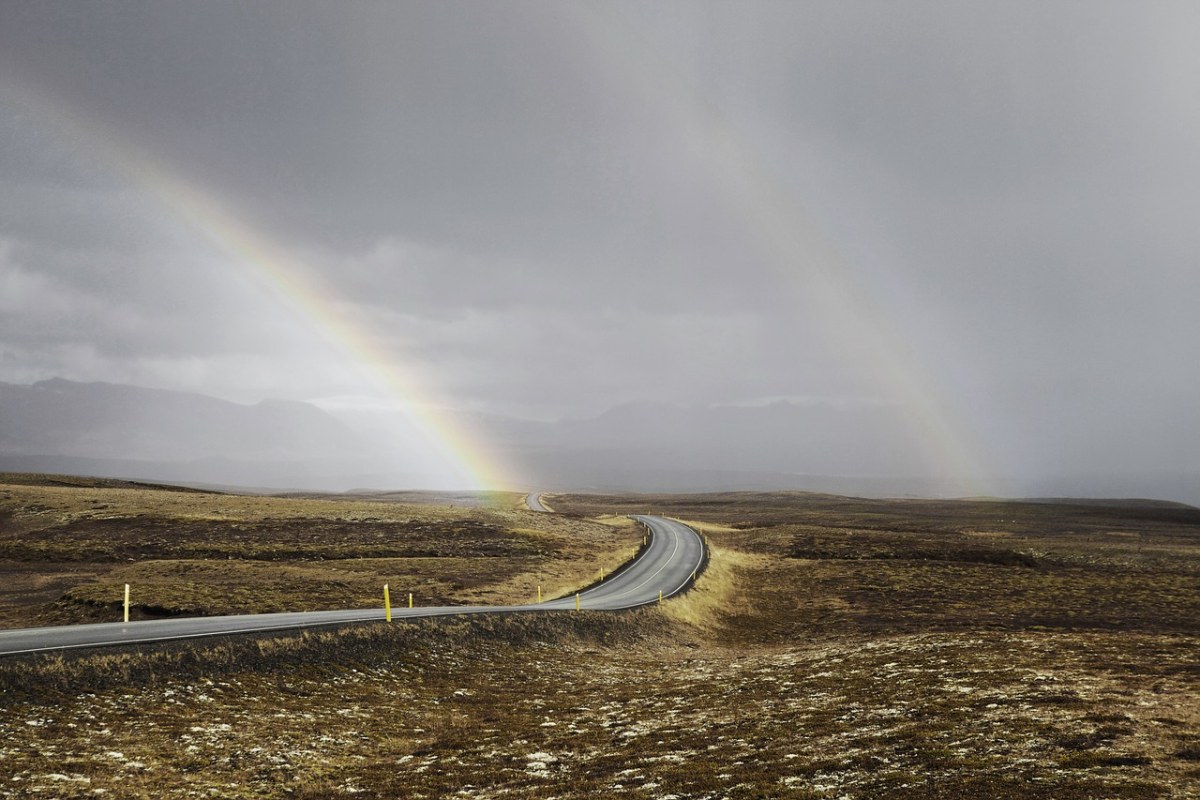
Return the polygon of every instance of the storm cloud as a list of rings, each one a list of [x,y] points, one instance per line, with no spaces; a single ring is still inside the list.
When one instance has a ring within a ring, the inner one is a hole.
[[[463,412],[547,420],[585,417],[628,402],[752,407],[773,401],[906,407],[917,401],[880,370],[908,375],[934,403],[909,410],[912,447],[922,448],[923,415],[946,414],[999,492],[1144,493],[1198,500],[1186,487],[1200,474],[1200,370],[1196,370],[1200,282],[1200,58],[1194,45],[1200,10],[1193,2],[368,4],[0,3],[0,381],[27,382],[57,376],[191,390],[249,402],[269,397],[339,403],[364,392],[335,341],[248,262],[147,184],[147,169],[191,187],[290,257],[327,303],[430,390],[421,400]],[[857,465],[871,473],[871,449],[856,440]]]

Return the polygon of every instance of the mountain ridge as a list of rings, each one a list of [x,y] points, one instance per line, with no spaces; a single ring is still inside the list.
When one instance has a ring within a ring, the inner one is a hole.
[[[286,460],[352,456],[364,444],[347,426],[315,406],[297,401],[266,400],[253,404],[243,404],[197,393],[102,382],[79,382],[56,377],[29,385],[0,383],[0,456],[55,456],[152,461],[192,461],[208,458],[229,458],[241,460]]]

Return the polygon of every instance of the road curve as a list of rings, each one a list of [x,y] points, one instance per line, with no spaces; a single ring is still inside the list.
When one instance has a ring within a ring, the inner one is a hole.
[[[535,512],[552,513],[550,509],[543,504],[541,499],[543,494],[542,492],[531,492],[525,499],[528,509]]]
[[[191,638],[341,625],[384,620],[384,610],[383,608],[163,619],[125,623],[104,623],[0,631],[0,656],[83,648],[158,642]],[[658,602],[659,596],[670,597],[685,590],[704,563],[704,544],[696,532],[680,522],[659,517],[641,515],[633,517],[651,527],[649,543],[638,558],[617,574],[578,595],[581,610],[622,610]],[[442,616],[560,611],[573,611],[577,605],[575,595],[534,604],[502,606],[442,606],[392,609],[393,618],[399,620]]]

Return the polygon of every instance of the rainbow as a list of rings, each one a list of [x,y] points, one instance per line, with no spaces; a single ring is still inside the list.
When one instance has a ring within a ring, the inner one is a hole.
[[[425,441],[451,469],[463,489],[484,490],[519,485],[514,470],[490,457],[480,435],[467,429],[463,423],[435,410],[437,393],[419,375],[383,351],[367,328],[351,319],[331,301],[335,293],[281,245],[233,216],[214,196],[143,160],[132,168],[142,186],[149,188],[181,217],[232,260],[251,269],[295,309],[319,328],[352,362],[358,364],[367,379],[420,434]]]
[[[600,71],[613,77],[617,90],[635,92],[677,132],[680,142],[702,142],[710,176],[732,219],[738,220],[757,249],[761,260],[800,307],[815,315],[826,344],[850,363],[865,366],[882,396],[906,409],[913,438],[934,475],[955,493],[976,495],[1005,493],[993,454],[964,422],[951,397],[940,391],[936,380],[884,303],[825,235],[802,204],[779,182],[725,113],[685,79],[683,71],[645,39],[638,26],[625,18],[616,7],[593,2],[560,6],[590,48]]]
[[[417,371],[386,353],[368,328],[341,312],[334,301],[336,293],[281,243],[248,224],[214,193],[183,177],[131,145],[98,120],[84,117],[46,94],[16,81],[10,73],[3,86],[28,108],[53,121],[55,125],[101,157],[109,170],[148,194],[237,265],[249,271],[274,292],[276,298],[314,326],[333,347],[359,368],[369,387],[379,393],[415,429],[432,456],[457,485],[438,487],[478,491],[522,487],[523,478],[513,466],[500,461],[480,433],[468,429],[463,421],[439,410],[438,393]]]
[[[598,71],[614,82],[616,90],[637,95],[679,133],[681,141],[703,141],[714,186],[757,249],[761,261],[799,305],[813,313],[827,344],[849,363],[867,367],[882,397],[907,410],[913,438],[938,478],[945,478],[968,494],[995,493],[999,488],[992,455],[966,424],[886,306],[821,230],[804,207],[765,169],[763,161],[724,113],[706,98],[612,6],[572,2],[557,8],[588,44]],[[434,409],[436,393],[414,372],[385,354],[365,327],[341,314],[329,299],[334,295],[281,244],[242,221],[218,197],[137,152],[91,120],[84,121],[36,93],[24,91],[25,98],[108,156],[109,163],[155,196],[231,258],[262,276],[284,301],[298,309],[367,372],[471,488],[515,486],[521,482],[510,466],[497,463],[480,437]]]

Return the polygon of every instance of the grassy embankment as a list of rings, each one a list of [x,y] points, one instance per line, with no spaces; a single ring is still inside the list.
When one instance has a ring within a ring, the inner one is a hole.
[[[0,663],[8,704],[0,721],[0,773],[11,776],[0,795],[92,796],[100,788],[122,797],[592,797],[864,797],[1138,798],[1200,796],[1200,511],[1179,507],[862,501],[797,494],[688,497],[555,497],[555,509],[578,514],[657,512],[700,523],[715,548],[711,567],[688,596],[636,613],[449,621],[125,653]]]

